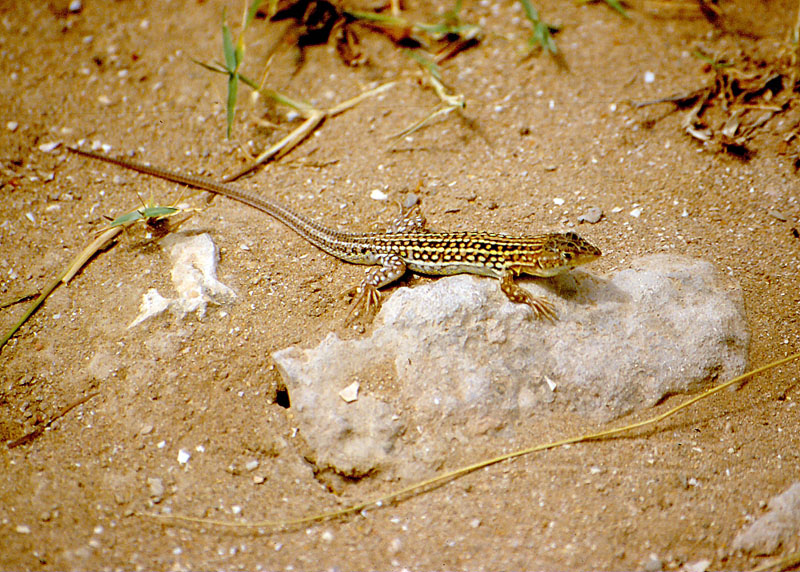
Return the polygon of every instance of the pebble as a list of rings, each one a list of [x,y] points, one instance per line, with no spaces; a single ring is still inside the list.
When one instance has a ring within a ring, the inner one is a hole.
[[[104,95],[100,95],[98,98],[98,102],[102,105],[107,106],[111,105],[111,100],[108,96]]]
[[[81,11],[82,9],[82,1],[80,0],[72,0],[69,4],[68,9],[70,13],[77,13]]]
[[[774,218],[780,221],[785,222],[789,219],[786,215],[779,211],[774,209],[772,209],[768,211],[768,214]]]
[[[345,402],[350,403],[356,401],[358,396],[359,386],[359,382],[353,382],[339,392],[339,395]]]
[[[61,142],[49,142],[41,144],[38,148],[42,152],[47,153],[51,152],[60,146]]]
[[[415,193],[409,193],[404,197],[403,204],[403,209],[409,209],[413,207],[420,202],[419,196]]]
[[[149,488],[150,496],[154,498],[163,496],[164,492],[164,487],[162,479],[158,478],[148,478],[147,483]]]
[[[643,569],[647,572],[660,572],[663,568],[663,563],[661,559],[655,554],[651,554],[648,559],[644,564]]]
[[[185,449],[180,449],[178,453],[177,459],[180,464],[184,464],[188,463],[188,462],[191,457],[191,456],[190,452]]]
[[[553,200],[554,204],[560,206],[564,205],[565,201],[563,198],[554,198]]]
[[[27,525],[17,525],[16,528],[16,532],[20,534],[30,534],[31,530],[29,526]]]
[[[370,197],[375,200],[379,200],[384,201],[388,199],[388,195],[382,191],[378,189],[373,189],[370,193]]]
[[[635,207],[637,208],[632,209],[629,214],[633,217],[635,218],[639,218],[644,210],[640,207]]]
[[[644,82],[648,84],[654,83],[655,79],[655,74],[651,71],[646,71],[644,75]]]
[[[598,207],[590,207],[583,213],[577,217],[578,222],[581,223],[585,222],[590,224],[594,224],[600,221],[603,215],[602,209]]]
[[[402,549],[403,545],[401,538],[394,538],[390,543],[388,550],[390,554],[396,554]]]
[[[265,477],[264,477],[260,475],[254,475],[252,479],[254,484],[258,485],[262,484],[266,481]]]
[[[19,123],[15,121],[9,121],[6,123],[6,127],[8,131],[12,132],[16,131],[19,125]]]
[[[328,530],[325,530],[321,535],[322,540],[327,542],[331,542],[334,538],[333,533]]]
[[[140,430],[140,435],[148,435],[152,432],[154,428],[152,424],[145,424]]]
[[[705,572],[711,564],[711,560],[704,559],[692,563],[688,563],[684,565],[683,570],[686,572]]]
[[[258,460],[254,459],[249,461],[245,464],[245,469],[248,471],[252,471],[258,468],[260,464]]]

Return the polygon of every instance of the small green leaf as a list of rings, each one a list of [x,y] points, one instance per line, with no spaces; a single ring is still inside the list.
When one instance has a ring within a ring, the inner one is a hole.
[[[138,211],[144,218],[160,218],[167,217],[179,212],[180,209],[175,207],[161,206],[148,206]]]
[[[133,211],[120,216],[113,220],[109,225],[109,227],[114,227],[123,225],[131,223],[142,219],[143,217],[142,213],[138,210],[137,211]]]

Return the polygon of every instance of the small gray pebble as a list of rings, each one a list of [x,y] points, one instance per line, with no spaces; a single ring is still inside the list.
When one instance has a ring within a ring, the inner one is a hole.
[[[410,193],[405,196],[402,205],[404,209],[409,209],[413,207],[419,203],[419,196],[415,193]]]
[[[645,572],[660,572],[663,568],[663,564],[662,560],[655,555],[651,555],[644,565]]]
[[[779,211],[774,209],[772,209],[768,211],[768,214],[774,218],[780,221],[785,222],[789,219],[786,215]]]
[[[163,496],[164,492],[164,487],[162,479],[158,478],[148,478],[147,483],[149,488],[150,496],[154,498]]]
[[[578,223],[586,222],[592,224],[594,224],[600,221],[603,215],[602,209],[598,207],[590,207],[582,214],[577,217]]]

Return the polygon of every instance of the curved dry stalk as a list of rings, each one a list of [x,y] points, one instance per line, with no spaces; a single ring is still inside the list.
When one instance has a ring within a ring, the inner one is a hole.
[[[360,512],[369,508],[380,508],[390,503],[398,501],[414,493],[421,493],[478,470],[498,463],[561,446],[616,437],[633,430],[658,423],[727,388],[737,385],[758,374],[800,358],[800,351],[787,357],[773,362],[745,373],[710,389],[662,413],[641,421],[617,428],[611,428],[579,436],[571,437],[519,450],[452,470],[394,491],[371,500],[364,501],[343,509],[321,513],[295,519],[278,521],[234,522],[177,515],[166,515],[139,513],[139,516],[179,522],[234,528],[280,529],[334,519]]]

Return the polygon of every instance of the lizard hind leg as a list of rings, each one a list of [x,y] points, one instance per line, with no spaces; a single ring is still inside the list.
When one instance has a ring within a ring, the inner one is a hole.
[[[401,278],[406,271],[406,264],[399,255],[389,254],[380,258],[381,266],[369,270],[366,276],[355,291],[357,295],[346,320],[348,323],[356,310],[362,306],[364,307],[364,315],[376,314],[380,310],[381,302],[380,288]]]

